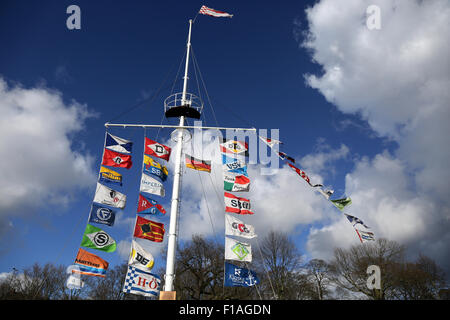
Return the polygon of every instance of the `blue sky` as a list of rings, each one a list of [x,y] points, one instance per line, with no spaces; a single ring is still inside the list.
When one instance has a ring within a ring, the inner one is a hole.
[[[373,1],[381,7],[383,28],[370,32],[364,25],[368,2],[347,2],[347,11],[326,0],[269,2],[211,1],[207,3],[192,1],[2,1],[0,8],[0,78],[3,82],[1,106],[12,108],[8,98],[33,104],[28,100],[20,100],[21,94],[36,92],[46,95],[43,103],[57,104],[46,116],[29,117],[39,122],[20,123],[27,129],[18,128],[11,122],[10,137],[20,137],[23,130],[27,139],[11,142],[3,134],[2,155],[5,160],[14,151],[14,159],[28,159],[27,175],[16,163],[1,167],[5,178],[2,199],[34,179],[32,186],[0,208],[1,229],[0,272],[24,268],[35,262],[70,265],[75,258],[88,216],[102,155],[106,122],[159,124],[163,113],[163,101],[169,94],[185,49],[189,18],[193,18],[202,4],[234,14],[233,19],[198,16],[193,28],[192,45],[220,126],[279,129],[283,151],[294,157],[307,173],[335,190],[335,198],[348,194],[354,201],[352,214],[373,225],[375,234],[410,245],[412,255],[426,251],[448,268],[448,245],[446,229],[439,226],[448,216],[448,201],[421,178],[448,171],[447,148],[436,148],[414,136],[413,131],[432,138],[448,133],[445,126],[426,115],[427,107],[443,119],[448,115],[448,96],[440,88],[448,82],[448,59],[438,54],[448,49],[448,44],[433,38],[422,53],[420,45],[434,29],[430,25],[412,38],[401,38],[411,55],[407,63],[396,70],[395,56],[404,51],[392,36],[404,32],[404,26],[443,7],[442,18],[434,22],[436,29],[447,17],[448,5],[441,1],[432,1],[428,4],[401,4],[396,12],[389,1]],[[287,232],[293,237],[306,257],[330,257],[330,248],[341,243],[344,248],[359,241],[343,215],[285,166],[276,177],[253,177],[263,186],[248,195],[258,209],[257,199],[268,198],[276,205],[284,196],[287,215],[281,223],[269,217],[271,211],[260,202],[263,223],[246,216],[246,221],[263,229],[261,236],[271,227]],[[143,145],[143,130],[114,128],[110,133],[135,141],[131,170],[118,169],[124,176],[124,187],[117,190],[127,193],[129,201],[115,226],[103,228],[126,248],[131,238],[130,222],[135,218]],[[187,172],[185,196],[187,217],[197,209],[204,214],[198,221],[205,223],[196,230],[187,222],[186,234],[198,231],[212,237],[202,202],[202,191],[195,183],[196,173]],[[68,30],[66,8],[73,3],[81,8],[81,30]],[[61,158],[56,166],[67,167],[66,178],[44,162],[62,149]],[[123,251],[114,253],[94,252],[114,265],[124,261]],[[156,98],[121,116],[122,112],[153,95],[167,76],[164,88]],[[204,94],[204,120],[207,125],[216,125]],[[160,200],[169,212],[172,180],[166,184],[166,196]],[[158,251],[165,243],[152,248],[158,266],[166,265]],[[443,228],[444,234],[432,253],[426,249],[437,241],[434,233]],[[171,131],[166,128],[159,133],[161,142],[167,141]],[[36,160],[30,149],[31,145],[44,155]],[[271,185],[294,186],[275,193]],[[190,74],[190,89],[196,93],[195,75]],[[148,129],[147,137],[156,138],[157,129]],[[218,205],[210,204],[219,218],[222,213]],[[218,239],[223,236],[223,225],[217,224]],[[426,219],[421,213],[427,210],[437,212]],[[53,134],[45,132],[45,125],[56,128]],[[432,154],[436,162],[417,154]],[[440,71],[436,64],[447,67],[447,74]],[[175,83],[175,92],[181,91],[182,83]],[[449,181],[444,181],[438,185],[444,191]],[[69,119],[60,121],[58,110]],[[411,141],[424,146],[415,150]],[[164,119],[164,123],[176,124],[176,120]],[[431,220],[425,228],[418,222]],[[169,216],[158,220],[168,224]],[[401,235],[396,231],[403,228],[408,231]],[[423,107],[416,113],[414,103]],[[256,164],[251,172],[258,173]]]

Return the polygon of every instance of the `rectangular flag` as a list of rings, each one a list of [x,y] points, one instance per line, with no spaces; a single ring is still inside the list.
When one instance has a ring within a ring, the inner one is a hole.
[[[223,171],[225,172],[238,174],[239,175],[243,175],[248,177],[247,170],[247,166],[245,161],[227,156],[222,154]]]
[[[113,226],[115,220],[115,216],[116,212],[113,210],[104,206],[98,205],[100,204],[93,203],[91,209],[89,217],[89,222],[111,226]]]
[[[138,206],[137,213],[144,214],[163,215],[167,212],[166,211],[162,205],[158,204],[158,202],[157,201],[139,194]]]
[[[233,16],[233,15],[228,13],[213,9],[202,5],[201,9],[199,10],[199,14],[207,15],[215,17],[227,17],[232,18]]]
[[[220,143],[220,150],[222,154],[227,154],[238,155],[247,157],[248,155],[248,143],[242,141],[232,140],[228,140],[224,138],[222,138],[222,143]]]
[[[94,226],[87,224],[83,236],[81,244],[82,247],[90,248],[104,251],[109,252],[114,252],[116,249],[116,241],[103,230]]]
[[[144,159],[143,161],[144,165],[143,170],[144,173],[153,175],[161,179],[161,181],[165,181],[167,178],[168,174],[168,170],[167,168],[151,158],[150,156],[144,155]]]
[[[375,240],[374,233],[370,232],[362,231],[358,229],[355,228],[356,233],[357,233],[359,238],[362,244],[365,241],[373,241]]]
[[[286,159],[292,162],[293,163],[295,163],[295,159],[287,155],[286,153],[282,152],[278,152],[278,154],[282,160],[286,160]]]
[[[228,260],[233,260],[251,262],[252,258],[251,245],[247,243],[241,242],[228,237],[225,237],[225,259]]]
[[[113,207],[122,209],[125,207],[126,203],[126,195],[112,189],[99,183],[97,183],[96,192],[93,201],[102,204],[108,205]]]
[[[321,188],[317,188],[319,189],[315,189],[320,193],[328,200],[329,200],[329,198],[334,192],[334,190],[330,190]]]
[[[238,236],[250,239],[255,237],[257,236],[254,230],[254,227],[248,224],[246,224],[240,220],[228,214],[225,214],[225,235]]]
[[[100,171],[100,176],[99,180],[100,182],[109,183],[115,183],[120,185],[121,187],[122,185],[122,175],[108,168],[101,166]]]
[[[261,139],[271,148],[276,144],[284,144],[280,141],[275,139],[260,137],[259,137]]]
[[[145,269],[151,270],[153,268],[154,264],[154,259],[152,255],[146,251],[134,240],[132,240],[132,250],[129,258],[128,265],[131,265],[144,268]]]
[[[130,169],[132,165],[132,160],[131,155],[125,155],[105,148],[103,156],[102,165],[114,167],[122,167],[128,169]]]
[[[224,189],[225,191],[238,192],[247,192],[249,191],[250,183],[250,179],[247,177],[243,175],[236,175],[225,173],[224,174]]]
[[[128,266],[128,268],[123,288],[123,292],[132,294],[141,295],[148,297],[157,297],[160,290],[160,285],[161,281],[160,277],[147,271],[141,269],[135,266]]]
[[[93,276],[105,277],[106,271],[108,268],[109,263],[101,258],[81,248],[79,248],[74,264],[78,267],[78,271],[76,268],[72,269],[72,273],[76,273]]]
[[[186,167],[196,170],[201,171],[211,172],[211,161],[199,159],[196,158],[187,154],[185,154],[185,161]]]
[[[245,268],[242,268],[227,262],[225,262],[225,280],[224,285],[233,287],[238,286],[245,287],[249,287],[260,283],[258,278],[256,272],[250,270]]]
[[[352,202],[351,198],[347,197],[347,198],[332,200],[330,200],[338,209],[342,211],[345,207],[351,204]]]
[[[165,190],[163,184],[155,179],[143,173],[142,175],[140,187],[140,192],[144,192],[157,195],[163,197],[165,196]]]
[[[345,217],[346,216],[350,223],[352,223],[354,227],[356,224],[360,224],[364,226],[365,228],[370,229],[368,226],[366,226],[362,220],[354,216],[350,215],[344,213]]]
[[[323,185],[322,184],[318,184],[312,185],[310,181],[310,179],[306,174],[305,172],[298,168],[294,166],[289,163],[288,164],[293,170],[297,172],[297,174],[301,176],[311,187],[323,187]]]
[[[153,156],[169,161],[170,156],[171,152],[171,148],[145,137],[145,149],[144,153]]]
[[[250,200],[245,198],[238,197],[230,193],[224,191],[225,211],[228,212],[240,214],[253,214],[253,212],[249,210],[251,209]]]
[[[145,219],[137,215],[137,218],[134,233],[134,237],[145,239],[156,242],[162,242],[164,237],[165,230],[164,228],[164,224]]]
[[[131,153],[132,151],[132,142],[116,136],[106,133],[105,149],[106,148],[117,152],[124,153]]]

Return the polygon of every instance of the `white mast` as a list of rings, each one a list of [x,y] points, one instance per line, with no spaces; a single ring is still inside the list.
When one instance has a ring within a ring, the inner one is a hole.
[[[179,194],[181,183],[180,179],[182,171],[181,169],[182,162],[181,162],[183,139],[183,133],[182,129],[177,129],[177,148],[175,160],[175,169],[171,204],[170,221],[167,257],[164,291],[173,291],[175,274],[175,264],[177,240],[178,213],[180,200],[179,198]],[[186,105],[186,99],[189,61],[190,49],[191,45],[190,41],[191,37],[192,19],[189,19],[189,31],[187,45],[187,50],[185,68],[183,89],[182,96],[182,105]],[[180,128],[184,126],[184,116],[180,116],[179,124]]]

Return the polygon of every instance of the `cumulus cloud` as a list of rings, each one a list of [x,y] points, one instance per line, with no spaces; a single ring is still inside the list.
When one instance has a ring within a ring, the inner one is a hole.
[[[373,1],[349,0],[343,4],[338,1],[322,0],[307,10],[308,30],[300,46],[309,50],[313,61],[322,67],[323,73],[319,75],[309,74],[305,75],[306,84],[317,90],[343,113],[360,115],[379,136],[388,138],[397,142],[398,148],[390,154],[386,151],[372,159],[364,158],[356,162],[355,169],[346,176],[346,193],[353,198],[352,213],[374,227],[376,235],[405,243],[414,251],[430,254],[450,271],[450,264],[448,235],[450,204],[448,198],[450,183],[450,152],[446,140],[450,133],[450,128],[447,123],[450,118],[450,71],[449,54],[450,50],[448,21],[450,17],[450,3],[444,0],[422,1],[398,1],[379,0]],[[351,242],[342,231],[341,220],[321,228],[311,230],[308,247],[314,253],[329,257],[331,252],[326,247],[334,241],[347,246]],[[369,5],[378,5],[381,13],[381,30],[369,30],[366,25],[366,10]]]
[[[0,217],[2,226],[13,226],[5,222],[8,217],[17,216],[25,216],[47,203],[53,204],[64,205],[73,200],[72,196],[76,190],[91,186],[95,183],[96,176],[92,169],[92,157],[80,150],[75,150],[71,136],[81,130],[86,119],[94,115],[88,111],[87,106],[74,101],[67,103],[63,101],[62,94],[58,91],[43,87],[26,88],[18,84],[11,86],[0,76],[0,109],[2,113],[0,120],[0,148],[3,160],[0,164],[0,175],[4,183],[0,184]]]

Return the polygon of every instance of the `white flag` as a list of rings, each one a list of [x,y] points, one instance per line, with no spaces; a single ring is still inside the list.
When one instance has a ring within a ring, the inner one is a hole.
[[[246,224],[240,220],[228,214],[225,214],[225,235],[238,236],[250,239],[255,237],[257,236],[255,233],[254,228],[252,225]]]
[[[142,269],[132,266],[128,266],[128,270],[126,276],[123,289],[123,292],[146,296],[147,297],[153,297],[157,296],[160,290],[160,284],[161,280],[159,276],[156,275]]]
[[[155,179],[145,174],[142,174],[140,189],[141,192],[144,192],[157,195],[164,197],[165,195],[165,190],[163,184],[158,181]]]
[[[125,207],[126,203],[126,195],[110,188],[99,183],[97,183],[97,186],[95,196],[93,201],[99,203],[108,205],[113,207],[122,209]]]
[[[133,265],[139,267],[144,267],[150,270],[151,270],[154,264],[154,259],[152,255],[144,250],[135,240],[132,240],[132,250],[129,258],[128,265]]]
[[[228,237],[225,237],[225,259],[232,260],[251,262],[252,258],[251,245],[247,243],[241,242]]]

